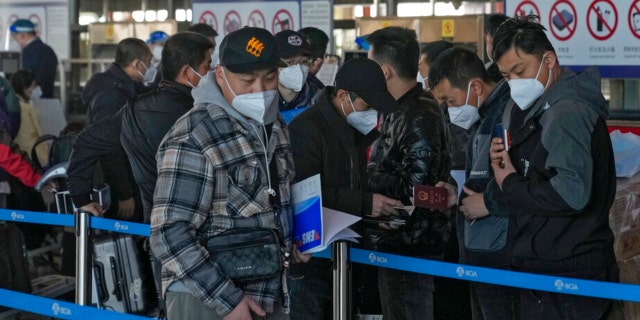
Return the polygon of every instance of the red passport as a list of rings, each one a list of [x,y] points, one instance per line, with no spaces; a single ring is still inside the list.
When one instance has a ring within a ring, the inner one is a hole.
[[[442,187],[437,187],[426,185],[415,185],[413,189],[413,199],[415,207],[425,208],[429,209],[440,210],[445,210],[447,207],[447,201],[448,193],[446,188]]]

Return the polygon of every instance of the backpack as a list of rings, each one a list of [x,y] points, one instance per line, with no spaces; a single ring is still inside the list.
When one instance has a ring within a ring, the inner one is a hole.
[[[62,130],[58,136],[47,134],[39,137],[35,142],[31,150],[31,158],[36,168],[42,172],[54,165],[68,161],[71,155],[72,147],[77,135],[81,132],[85,125],[81,122],[71,122]],[[51,141],[49,152],[48,161],[47,163],[41,164],[37,156],[36,148],[41,143],[48,142],[46,141]]]

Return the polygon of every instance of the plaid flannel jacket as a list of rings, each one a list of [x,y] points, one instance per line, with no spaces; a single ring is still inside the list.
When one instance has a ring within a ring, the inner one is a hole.
[[[286,284],[286,275],[271,280],[244,285],[234,284],[210,258],[208,251],[201,245],[201,241],[234,227],[234,220],[254,216],[258,217],[260,227],[277,228],[282,238],[286,252],[290,252],[292,232],[292,210],[290,200],[290,185],[295,177],[288,132],[281,117],[275,122],[266,148],[270,161],[276,161],[277,177],[271,177],[273,188],[278,191],[281,201],[280,209],[272,207],[269,203],[267,169],[263,145],[261,141],[263,129],[260,123],[240,117],[234,110],[213,104],[203,104],[196,107],[179,120],[165,137],[157,153],[158,167],[158,179],[154,196],[154,206],[151,219],[151,246],[154,254],[162,263],[162,287],[164,296],[169,285],[179,280],[197,297],[221,315],[226,315],[240,302],[244,294],[252,298],[268,312],[273,312],[273,303],[277,298],[288,307],[288,294]]]

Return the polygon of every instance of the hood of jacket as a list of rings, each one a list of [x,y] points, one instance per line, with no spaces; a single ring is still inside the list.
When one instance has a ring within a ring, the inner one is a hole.
[[[260,123],[252,119],[247,118],[237,111],[225,98],[215,79],[215,71],[211,71],[202,77],[198,86],[192,89],[191,93],[194,99],[194,108],[203,105],[214,105],[223,109],[231,117],[237,120],[245,128],[250,131],[257,126],[263,126]],[[275,99],[272,107],[267,109],[268,113],[275,113],[272,117],[276,117],[276,121],[283,121],[278,111],[278,99]]]
[[[540,114],[559,101],[568,99],[579,102],[580,105],[590,109],[596,115],[604,120],[608,118],[609,113],[607,104],[601,92],[601,77],[596,66],[586,69],[578,74],[567,68],[563,68],[559,77],[556,81],[536,102],[532,109],[526,117],[525,122],[531,118]]]

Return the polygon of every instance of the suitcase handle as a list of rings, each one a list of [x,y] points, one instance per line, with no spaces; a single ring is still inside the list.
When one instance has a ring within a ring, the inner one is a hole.
[[[122,301],[123,297],[122,296],[121,286],[120,288],[121,283],[120,276],[117,269],[115,257],[110,257],[110,261],[113,283],[114,286],[113,293],[118,301]]]
[[[93,265],[93,268],[95,276],[95,284],[98,297],[97,298],[100,306],[107,301],[108,297],[107,288],[106,288],[104,272],[104,266],[100,263],[96,261]]]

